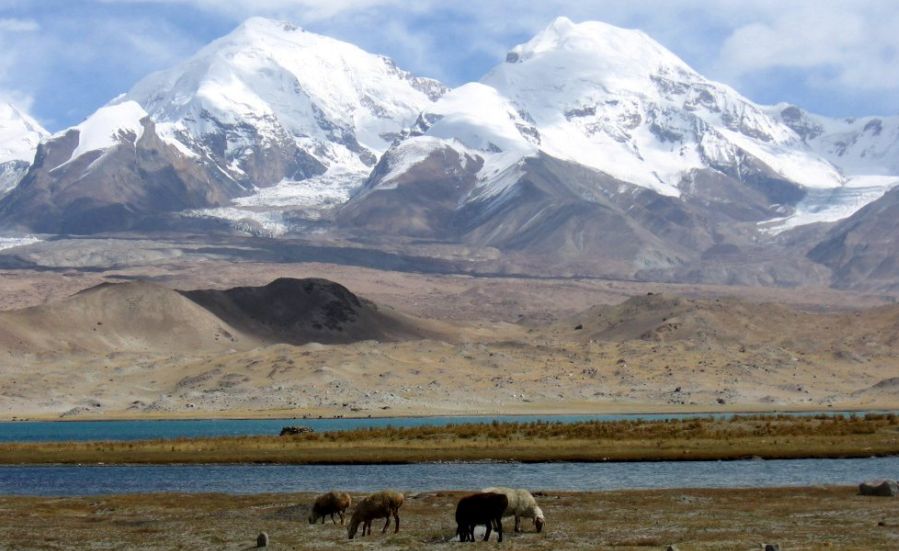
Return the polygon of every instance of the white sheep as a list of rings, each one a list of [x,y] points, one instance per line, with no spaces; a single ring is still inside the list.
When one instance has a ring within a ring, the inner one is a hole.
[[[532,518],[537,532],[541,532],[545,523],[545,518],[541,509],[537,504],[535,499],[531,493],[524,489],[514,489],[502,487],[492,487],[481,490],[484,492],[501,493],[507,496],[509,503],[503,517],[515,516],[515,524],[514,528],[515,532],[521,532],[521,518]]]

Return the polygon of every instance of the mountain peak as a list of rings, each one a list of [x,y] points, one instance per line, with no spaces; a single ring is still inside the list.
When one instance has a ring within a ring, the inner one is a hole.
[[[562,16],[557,18],[531,40],[512,49],[506,59],[511,62],[522,62],[536,57],[565,55],[577,57],[580,63],[590,62],[602,64],[605,70],[615,69],[619,72],[636,68],[644,68],[655,73],[661,66],[694,73],[685,62],[640,30],[623,28],[599,21],[591,21],[576,23],[566,17]]]
[[[47,136],[48,132],[34,119],[12,104],[4,101],[0,101],[0,163],[11,161],[21,161],[32,162],[37,145],[43,137]]]
[[[194,56],[175,67],[149,76],[137,84],[127,96],[142,106],[154,120],[163,139],[179,142],[183,149],[215,159],[227,174],[239,181],[263,188],[285,179],[296,182],[334,167],[360,172],[366,171],[402,130],[412,124],[423,109],[446,90],[440,83],[404,72],[387,58],[364,51],[356,45],[306,31],[284,21],[255,17],[247,20],[230,33],[206,46]]]
[[[255,16],[247,19],[235,29],[234,33],[254,33],[259,32],[268,34],[275,33],[305,32],[302,28],[288,21],[278,20],[259,16]]]

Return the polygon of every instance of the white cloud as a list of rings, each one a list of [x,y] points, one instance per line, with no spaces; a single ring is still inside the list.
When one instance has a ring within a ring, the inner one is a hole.
[[[889,9],[883,9],[886,3],[860,1],[851,3],[785,2],[781,9],[763,13],[758,20],[737,26],[723,43],[717,63],[720,73],[738,81],[749,78],[762,71],[779,68],[817,70],[812,78],[820,81],[822,72],[831,76],[826,79],[832,85],[853,89],[865,90],[872,89],[899,90],[899,61],[896,54],[899,48],[899,5],[892,3]]]
[[[5,18],[0,18],[0,33],[10,33],[33,32],[40,30],[40,25],[35,21],[31,19]]]

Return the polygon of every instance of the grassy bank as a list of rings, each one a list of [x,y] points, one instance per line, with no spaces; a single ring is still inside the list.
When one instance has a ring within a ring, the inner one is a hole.
[[[661,550],[674,543],[683,551],[758,549],[758,543],[772,542],[792,551],[849,550],[890,550],[899,548],[899,500],[858,496],[855,488],[812,488],[778,489],[670,490],[570,493],[552,492],[536,494],[547,520],[545,532],[536,535],[531,524],[524,522],[525,533],[511,535],[512,519],[503,521],[508,536],[500,546],[506,549],[552,550]],[[397,550],[452,549],[459,547],[448,542],[455,530],[453,511],[461,492],[435,492],[408,496],[400,512],[401,532],[380,535],[381,522],[373,525],[373,535],[348,543],[344,527],[330,524],[310,526],[305,520],[312,494],[230,496],[226,495],[141,495],[76,498],[0,497],[0,548],[23,549],[141,549],[154,550],[193,549],[254,549],[256,535],[263,530],[270,535],[272,548],[304,551],[380,547]]]
[[[280,437],[276,436],[125,442],[85,442],[0,444],[0,464],[33,463],[262,463],[311,464],[394,463],[471,460],[505,460],[527,462],[560,461],[721,460],[759,456],[764,458],[853,457],[899,454],[899,417],[871,414],[863,416],[771,417],[744,416],[726,420],[702,419],[658,421],[624,421],[568,423],[501,423],[439,427],[395,428],[391,427]]]

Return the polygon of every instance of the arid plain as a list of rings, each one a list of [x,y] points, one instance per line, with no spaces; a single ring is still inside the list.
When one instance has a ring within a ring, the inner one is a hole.
[[[899,406],[899,310],[894,297],[828,290],[685,285],[595,280],[433,275],[324,264],[282,264],[172,261],[90,271],[5,271],[0,278],[0,416],[7,418],[119,418],[148,417],[345,416],[480,413],[873,409]],[[289,328],[252,323],[255,310],[219,311],[217,316],[175,291],[265,285],[278,278],[321,278],[341,283],[372,311],[319,339],[312,329],[299,342],[279,337],[311,320],[291,318]],[[103,282],[127,283],[90,290]]]

